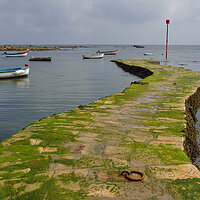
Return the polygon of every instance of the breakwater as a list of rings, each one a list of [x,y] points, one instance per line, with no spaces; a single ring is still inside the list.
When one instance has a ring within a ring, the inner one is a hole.
[[[134,66],[134,67],[123,63],[123,62],[113,60],[112,62],[114,62],[121,68],[125,71],[137,76],[139,76],[141,78],[145,78],[153,74],[154,73],[150,70],[146,68],[138,66]],[[160,62],[156,61],[147,61],[152,64],[158,64],[159,66]]]
[[[90,104],[47,117],[31,124],[7,140],[2,141],[0,152],[0,199],[7,199],[122,199],[200,199],[199,187],[200,177],[200,172],[190,161],[184,150],[183,145],[185,138],[183,131],[185,127],[185,101],[194,91],[200,83],[200,75],[190,70],[168,66],[163,66],[156,62],[139,60],[117,60],[118,65],[131,69],[133,68],[151,72],[151,74],[136,84],[132,84],[122,92],[102,98]],[[121,174],[124,170],[141,172],[144,176],[140,182],[127,181]]]
[[[184,134],[184,143],[183,141],[184,150],[189,158],[190,158],[191,162],[200,170],[200,166],[196,161],[197,158],[200,157],[200,149],[199,145],[197,141],[197,135],[199,134],[196,128],[197,118],[196,119],[196,114],[198,110],[200,107],[200,86],[199,88],[185,100],[185,114],[186,126],[183,130]],[[112,61],[114,62],[121,68],[125,71],[138,76],[142,78],[145,78],[153,74],[153,72],[146,68],[138,66],[133,67],[123,63],[124,62],[116,61]],[[156,64],[161,64],[157,61],[148,61],[149,63]]]

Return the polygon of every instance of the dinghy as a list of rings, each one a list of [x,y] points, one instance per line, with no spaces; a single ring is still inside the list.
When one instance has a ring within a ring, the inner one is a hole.
[[[116,55],[118,52],[117,48],[116,50],[102,51],[98,50],[97,53],[104,53],[104,55]]]
[[[14,68],[4,69],[0,69],[0,79],[13,78],[28,76],[30,68],[27,63],[26,65],[25,63],[25,66],[24,67]]]
[[[31,61],[51,61],[51,57],[32,57],[28,60]]]
[[[28,55],[28,51],[26,51],[24,52],[10,53],[5,52],[1,55],[5,55],[7,57],[26,57]]]
[[[147,56],[154,55],[154,53],[152,52],[147,52],[143,54]]]
[[[104,54],[102,53],[98,53],[94,54],[88,55],[83,55],[83,59],[100,59],[104,57]]]

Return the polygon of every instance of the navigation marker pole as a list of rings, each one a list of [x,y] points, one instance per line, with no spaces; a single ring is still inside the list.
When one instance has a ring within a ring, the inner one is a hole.
[[[170,24],[170,20],[166,20],[167,28],[166,41],[166,59],[167,61],[167,57],[168,43],[168,25]]]

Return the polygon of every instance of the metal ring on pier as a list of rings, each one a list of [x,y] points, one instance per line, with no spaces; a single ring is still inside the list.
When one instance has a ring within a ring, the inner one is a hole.
[[[124,178],[130,181],[142,181],[144,178],[144,174],[141,172],[133,170],[134,171],[131,171],[125,170],[121,172],[121,175],[125,177]],[[142,177],[138,178],[139,179],[129,177],[129,175],[133,174],[131,173],[138,174]]]

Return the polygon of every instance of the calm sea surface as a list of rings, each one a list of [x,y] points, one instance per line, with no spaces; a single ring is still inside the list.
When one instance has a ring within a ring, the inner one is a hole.
[[[97,47],[87,48],[83,48],[67,51],[30,51],[28,57],[23,58],[12,58],[0,57],[0,68],[6,68],[24,66],[25,62],[30,65],[30,74],[28,78],[18,79],[0,80],[0,140],[7,138],[16,133],[29,124],[43,117],[62,112],[71,109],[80,105],[84,105],[92,102],[102,97],[120,92],[129,86],[130,82],[141,79],[126,72],[119,68],[109,60],[116,59],[128,59],[141,58],[159,60],[162,64],[166,64],[190,69],[200,73],[200,46],[169,46],[168,55],[168,62],[165,61],[165,46],[147,46],[143,49],[137,49],[127,45],[117,45],[95,46]],[[96,60],[83,60],[81,55],[94,53],[98,50],[110,50],[118,48],[119,53],[114,56],[106,56],[102,59]],[[52,56],[52,62],[32,62],[27,60],[32,56]],[[153,56],[143,56],[144,52],[154,52]]]

